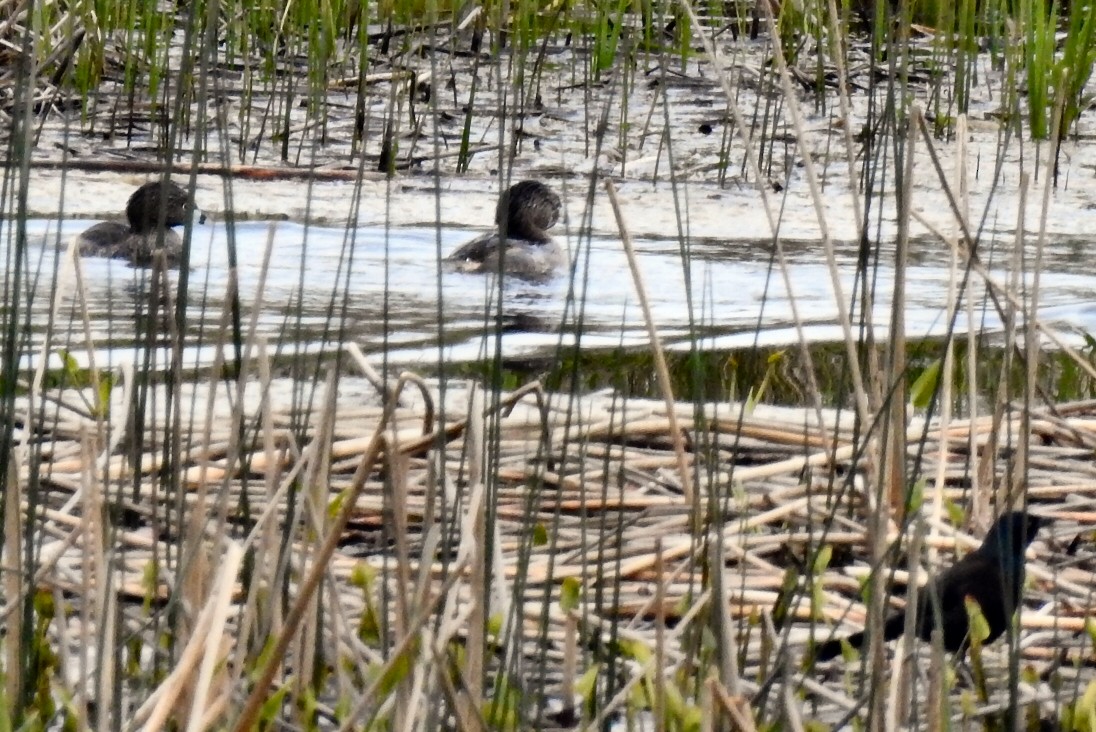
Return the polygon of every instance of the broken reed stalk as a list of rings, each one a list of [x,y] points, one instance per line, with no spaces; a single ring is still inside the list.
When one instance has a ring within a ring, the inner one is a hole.
[[[223,543],[218,570],[209,596],[196,618],[191,636],[167,678],[156,687],[129,721],[131,725],[141,724],[143,730],[157,730],[166,726],[183,692],[189,689],[192,699],[187,728],[188,732],[199,732],[209,704],[208,700],[215,666],[221,662],[224,654],[223,641],[239,569],[243,559],[243,551],[238,543],[228,540]],[[197,678],[191,678],[195,668],[199,669]]]
[[[972,296],[973,282],[965,272],[963,280],[968,291],[960,294],[964,302],[967,321],[967,350],[966,355],[968,379],[967,385],[968,419],[979,420],[978,375],[978,360],[980,352],[978,346],[981,330],[978,326],[976,308],[976,298]],[[960,115],[957,121],[957,145],[954,175],[958,206],[958,231],[970,230],[970,217],[971,213],[967,135],[967,115]],[[994,482],[982,480],[985,476],[978,470],[976,461],[971,472],[970,515],[977,526],[988,526],[992,519],[989,507]],[[979,451],[976,441],[971,435],[967,443],[968,455],[977,456]]]
[[[844,293],[834,248],[826,216],[819,174],[815,167],[815,151],[810,143],[813,138],[804,126],[800,110],[799,96],[794,88],[783,51],[781,36],[769,2],[761,2],[772,45],[772,57],[777,69],[783,93],[804,171],[820,232],[820,238],[834,294],[834,303],[838,312],[838,324],[841,328],[846,349],[847,367],[852,383],[852,394],[858,415],[864,424],[871,424],[873,416],[866,383],[861,370],[857,350],[860,341],[853,332],[848,300]],[[871,313],[864,312],[861,325],[870,334],[872,329]]]
[[[654,552],[655,558],[654,571],[656,580],[654,589],[655,631],[654,656],[655,660],[654,697],[652,707],[652,713],[655,721],[656,729],[662,729],[667,722],[666,697],[666,679],[665,606],[665,590],[664,577],[665,569],[663,560],[661,538],[655,539]]]
[[[879,387],[884,400],[881,407],[886,410],[887,420],[885,444],[881,446],[884,456],[884,466],[890,509],[900,515],[904,513],[905,498],[909,488],[907,481],[906,441],[905,436],[907,428],[908,381],[905,326],[906,288],[906,272],[908,264],[909,231],[916,147],[916,136],[907,134],[905,141],[905,165],[902,174],[901,194],[897,203],[897,240],[895,250],[894,286],[892,292],[888,356],[884,361],[884,369]],[[915,130],[911,121],[906,127]],[[868,275],[864,272],[865,284]],[[918,114],[915,108],[911,114]]]
[[[697,33],[707,55],[726,98],[727,109],[731,116],[733,127],[743,144],[746,166],[758,193],[765,214],[778,268],[786,291],[800,355],[805,366],[803,372],[806,378],[806,391],[818,429],[825,430],[823,412],[822,392],[818,383],[813,355],[809,347],[791,275],[780,234],[779,219],[771,198],[771,192],[767,177],[762,172],[757,146],[751,132],[753,125],[739,110],[736,101],[739,97],[727,71],[733,64],[727,61],[693,7],[691,0],[677,0],[689,17],[692,27],[701,30]],[[789,105],[799,104],[795,96],[786,99]],[[851,124],[851,119],[844,118],[845,125]]]
[[[3,565],[6,570],[3,575],[2,585],[10,607],[18,608],[7,619],[7,636],[5,646],[5,667],[12,670],[5,675],[4,686],[7,698],[13,702],[22,699],[21,673],[17,671],[23,668],[24,644],[26,640],[23,606],[28,600],[23,596],[27,589],[23,584],[26,568],[24,562],[23,546],[24,534],[24,512],[22,508],[23,482],[20,478],[19,461],[13,459],[8,464],[6,489],[3,496],[4,513]],[[85,582],[89,579],[85,573]]]
[[[972,254],[971,247],[975,240],[964,224],[956,218],[962,229],[960,255],[968,267],[982,279],[991,295],[1012,298],[1008,288],[1001,286],[985,267],[977,256]],[[1054,329],[1042,322],[1037,313],[1027,312],[1027,317],[1035,322],[1040,334],[1054,344],[1055,348],[1065,354],[1092,379],[1096,381],[1096,369],[1090,361],[1082,356],[1059,336]],[[948,201],[954,215],[960,210],[936,152],[931,130],[922,117],[920,124],[920,135],[933,163],[937,176],[937,182]],[[914,218],[941,242],[950,244],[953,240],[941,232],[936,224],[919,211],[911,211]],[[1023,303],[1017,301],[1019,307],[1023,308]],[[1004,313],[1001,309],[1000,314],[1004,320]]]
[[[281,665],[286,651],[296,632],[298,626],[309,607],[327,566],[339,543],[358,498],[381,453],[385,441],[384,433],[395,409],[395,402],[386,405],[368,446],[362,456],[338,514],[332,522],[328,534],[316,554],[280,633],[272,647],[265,664],[256,676],[255,684],[233,727],[234,732],[246,732],[256,725],[257,717],[277,670]],[[402,375],[396,386],[397,395],[401,390],[404,380]]]
[[[678,427],[672,385],[669,372],[657,327],[654,321],[632,242],[616,193],[615,187],[611,179],[605,178],[605,187],[612,207],[639,301],[647,329],[659,384],[665,402],[669,424],[686,504],[694,509],[697,507],[690,464],[685,450],[683,434]]]
[[[946,471],[951,451],[950,447],[955,366],[955,340],[949,332],[945,337],[944,351],[939,379],[937,408],[939,413],[938,422],[939,431],[938,448],[942,459],[937,462],[931,517],[937,521],[943,516],[945,498],[943,490],[946,484]],[[948,261],[948,280],[946,310],[948,323],[956,323],[960,298],[959,285],[964,280],[959,267],[960,263],[957,246],[951,245]],[[919,106],[915,105],[910,121],[909,138],[913,138],[923,122],[923,113]],[[927,547],[927,556],[933,567],[937,561],[937,551],[930,541]],[[916,212],[910,208],[908,212],[916,218]]]
[[[486,642],[487,605],[488,601],[486,582],[486,505],[484,465],[486,444],[483,391],[478,384],[473,384],[469,398],[468,428],[465,440],[468,469],[469,494],[467,512],[460,526],[461,543],[469,554],[470,574],[468,578],[468,601],[470,608],[467,633],[467,658],[463,674],[467,696],[460,697],[466,702],[464,713],[468,719],[478,717],[477,703],[483,699],[483,681],[485,669],[484,651]]]
[[[1026,312],[1031,315],[1025,324],[1025,354],[1027,370],[1025,375],[1024,408],[1021,421],[1021,437],[1015,474],[1018,489],[1023,490],[1028,473],[1028,459],[1031,407],[1038,391],[1038,364],[1041,351],[1039,333],[1035,315],[1038,311],[1043,253],[1047,238],[1047,222],[1049,211],[1051,189],[1056,183],[1055,171],[1057,164],[1057,155],[1048,154],[1045,167],[1034,265]],[[1058,90],[1052,120],[1050,150],[1058,150],[1059,128],[1065,102],[1063,85]]]
[[[1004,323],[1005,331],[1005,361],[1002,367],[1002,377],[997,390],[994,422],[990,432],[990,438],[983,455],[985,480],[992,478],[993,462],[998,450],[999,436],[1007,411],[1011,410],[1010,399],[1010,380],[1006,378],[1014,366],[1017,349],[1017,317],[1023,313],[1018,306],[1024,285],[1023,274],[1026,268],[1025,238],[1026,214],[1030,184],[1030,177],[1026,171],[1020,174],[1015,234],[1013,238],[1013,249],[1010,261],[1011,275],[1008,285],[1009,298],[1007,306],[1007,317]],[[1017,465],[1026,465],[1029,441],[1023,440],[1017,446]],[[1014,480],[1026,479],[1026,470],[1016,473]],[[1032,428],[1029,421],[1027,429]]]

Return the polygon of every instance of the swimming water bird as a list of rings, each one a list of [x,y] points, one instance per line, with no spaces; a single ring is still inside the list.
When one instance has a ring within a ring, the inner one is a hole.
[[[1024,554],[1041,526],[1046,525],[1047,519],[1020,511],[1004,513],[991,527],[981,546],[936,576],[935,580],[919,590],[914,629],[920,640],[929,641],[935,627],[942,630],[944,648],[950,652],[965,652],[968,642],[969,618],[965,600],[969,597],[977,602],[989,628],[989,634],[982,643],[991,643],[1004,633],[1020,603],[1025,574]],[[883,637],[888,641],[899,637],[905,630],[905,610],[888,617],[884,624]],[[815,658],[820,661],[832,659],[841,653],[842,639],[832,639],[817,647]],[[865,642],[865,632],[858,632],[845,639],[853,648],[860,648]]]
[[[171,227],[181,226],[196,215],[199,223],[205,223],[205,216],[197,209],[185,190],[171,181],[153,181],[140,186],[129,198],[125,211],[127,222],[111,221],[96,224],[79,235],[77,245],[82,256],[106,257],[126,260],[136,266],[149,266],[161,255],[168,267],[178,267],[182,256],[182,239]]]
[[[547,233],[560,220],[561,200],[547,185],[536,181],[528,180],[516,183],[500,196],[496,212],[497,231],[477,238],[459,247],[445,259],[462,272],[489,272],[501,272],[527,279],[545,279],[567,264],[565,250]]]

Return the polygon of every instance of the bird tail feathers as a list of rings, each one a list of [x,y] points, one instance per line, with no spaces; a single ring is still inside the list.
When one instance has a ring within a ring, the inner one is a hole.
[[[828,661],[842,654],[843,642],[847,642],[852,648],[859,649],[863,647],[866,638],[865,632],[861,631],[850,635],[846,638],[831,639],[818,646],[815,655],[816,661]],[[890,616],[885,622],[883,636],[885,641],[890,641],[902,635],[904,630],[904,613]]]

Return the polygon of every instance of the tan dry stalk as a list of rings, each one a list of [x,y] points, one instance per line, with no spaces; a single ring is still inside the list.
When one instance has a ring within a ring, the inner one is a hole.
[[[233,728],[237,732],[245,732],[253,727],[258,713],[266,697],[275,674],[302,618],[310,605],[326,567],[335,551],[359,496],[382,451],[384,440],[384,432],[395,408],[394,401],[386,407],[375,429],[369,447],[363,454],[357,470],[346,493],[344,502],[298,591],[298,595],[285,621],[285,625],[273,646],[265,664],[257,675],[255,685],[248,697]],[[402,376],[396,387],[397,395],[402,388],[404,381]]]
[[[720,532],[710,531],[708,537],[708,559],[712,596],[711,620],[713,633],[716,640],[716,650],[721,683],[726,686],[731,694],[736,695],[740,693],[740,683],[737,662],[737,651],[734,635],[734,627],[731,621],[725,575],[724,538]]]
[[[413,573],[407,534],[409,529],[407,512],[408,484],[408,457],[399,451],[398,435],[393,426],[389,442],[393,449],[387,460],[389,479],[386,483],[391,491],[388,501],[388,512],[392,518],[392,533],[395,544],[395,570],[396,588],[393,594],[396,611],[393,621],[393,628],[397,639],[408,633],[403,624],[411,617],[414,606],[412,574]],[[393,725],[395,729],[406,729],[412,719],[410,701],[410,686],[408,677],[404,676],[396,687],[396,702],[393,709]]]
[[[869,577],[869,598],[867,626],[881,630],[885,621],[887,592],[886,583],[885,559],[888,546],[889,522],[888,511],[876,501],[877,493],[870,488],[864,491],[869,501],[866,530],[866,540],[870,566],[876,569]],[[886,696],[885,645],[880,632],[869,634],[866,649],[868,660],[868,729],[875,731],[885,729],[886,716],[885,711]]]
[[[83,327],[88,359],[90,380],[92,385],[98,414],[106,412],[99,403],[100,387],[100,375],[95,362],[95,347],[91,332],[90,318],[77,246],[77,237],[73,236],[59,265],[47,322],[58,322],[58,312],[67,293],[71,291],[68,282],[69,278],[73,278],[76,297],[75,301],[80,304],[81,322]],[[32,395],[41,394],[46,369],[48,365],[49,348],[51,341],[48,335],[43,341],[36,365],[30,391]]]
[[[732,721],[730,728],[736,732],[756,732],[757,728],[753,718],[753,712],[749,700],[744,697],[730,694],[715,677],[708,677],[705,684],[714,700]]]
[[[1003,504],[1022,503],[1022,497],[1028,475],[1028,456],[1030,449],[1031,419],[1031,408],[1038,392],[1038,366],[1041,350],[1036,319],[1038,311],[1043,257],[1047,235],[1047,222],[1051,189],[1056,185],[1055,174],[1057,156],[1052,153],[1047,155],[1044,177],[1034,264],[1032,270],[1032,280],[1027,303],[1028,320],[1025,324],[1025,343],[1026,373],[1024,397],[1025,408],[1021,418],[1021,429],[1014,468],[1015,486],[1006,486]],[[1061,85],[1057,92],[1057,97],[1052,119],[1050,151],[1058,150],[1061,119],[1065,102],[1065,85]]]
[[[343,345],[344,350],[351,358],[378,393],[384,395],[386,399],[392,399],[393,396],[388,388],[384,378],[369,362],[365,355],[357,344],[353,342],[349,342]]]
[[[860,239],[866,227],[859,187],[851,183],[859,179],[856,167],[856,150],[860,149],[853,137],[854,117],[851,108],[844,45],[849,37],[847,32],[841,30],[839,13],[836,0],[827,0],[828,39],[830,43],[830,56],[835,67],[838,87],[838,99],[840,114],[838,119],[843,136],[845,159],[849,184],[848,189],[855,218],[857,238]],[[774,9],[767,3],[758,3],[767,6],[763,11],[771,17]],[[775,22],[769,19],[770,30]]]
[[[272,376],[266,338],[261,337],[257,340],[260,395],[260,408],[263,442],[263,454],[271,469],[264,472],[264,483],[266,492],[267,506],[277,505],[279,494],[280,460],[276,457],[278,452],[274,435],[273,409],[269,394]],[[271,598],[278,585],[278,574],[279,532],[275,521],[265,521],[255,548],[255,562],[256,580],[249,589],[248,608],[256,611],[256,593],[264,588]],[[271,627],[276,632],[280,628],[282,615],[282,602],[263,603],[269,610]],[[255,613],[249,613],[249,617],[256,618]],[[248,637],[241,634],[241,639]]]
[[[431,647],[434,651],[434,660],[433,667],[436,669],[440,687],[456,717],[456,728],[463,731],[488,732],[488,728],[482,718],[478,713],[468,716],[469,707],[475,712],[476,703],[481,700],[470,699],[465,689],[458,690],[453,681],[448,671],[449,660],[443,648],[438,643]],[[338,732],[346,732],[345,729]]]
[[[967,291],[964,298],[967,332],[966,368],[969,375],[967,382],[968,419],[979,420],[979,387],[977,378],[978,368],[980,330],[978,324],[972,278],[966,277]],[[967,115],[960,115],[957,120],[955,172],[960,232],[970,229],[970,200]],[[988,509],[993,483],[985,483],[977,467],[978,446],[973,434],[969,434],[967,443],[968,455],[972,457],[970,508],[976,525],[984,527],[990,523],[992,516]]]
[[[773,51],[773,59],[777,69],[800,156],[821,234],[821,241],[834,294],[834,302],[838,311],[838,323],[842,330],[846,349],[847,366],[853,386],[853,395],[859,416],[864,424],[870,424],[872,415],[865,383],[856,350],[859,341],[853,332],[848,303],[842,286],[833,243],[825,213],[819,175],[815,168],[815,151],[810,142],[812,138],[803,124],[799,106],[799,98],[794,89],[783,52],[780,31],[768,3],[760,3],[763,7]],[[864,312],[863,317],[863,326],[870,333],[872,329],[872,313]]]
[[[562,634],[563,655],[561,677],[561,696],[564,710],[573,710],[575,702],[575,681],[578,671],[578,615],[574,609],[565,612]],[[657,700],[659,696],[656,696],[655,718],[659,720]],[[661,684],[656,689],[656,695],[661,690]]]
[[[940,368],[939,409],[939,445],[940,457],[936,463],[936,478],[934,482],[932,517],[937,521],[944,515],[944,488],[947,483],[945,474],[948,464],[948,458],[951,454],[949,428],[951,424],[951,393],[955,380],[955,338],[949,338],[944,345],[944,365]],[[956,322],[956,309],[959,304],[959,284],[962,276],[959,271],[959,257],[953,246],[948,261],[947,323]],[[910,138],[915,137],[922,122],[923,113],[918,105],[915,117],[911,117]],[[927,555],[929,560],[934,566],[937,561],[935,548],[929,544]],[[963,156],[958,155],[957,166],[961,171]],[[959,144],[964,146],[964,141],[960,139]]]
[[[652,709],[657,731],[665,730],[667,721],[666,693],[667,659],[666,661],[665,586],[665,569],[663,560],[661,538],[656,538],[654,552],[655,557],[654,574],[656,578],[654,598],[655,616],[655,642],[654,655],[655,659],[654,676],[654,697]]]
[[[406,695],[406,703],[396,697],[393,705],[405,703],[406,707],[402,714],[405,720],[403,727],[392,727],[401,732],[412,732],[425,727],[424,721],[436,708],[436,701],[428,695],[428,684],[436,677],[435,660],[429,629],[421,633],[423,642],[419,651],[419,656],[410,671],[411,678]],[[351,691],[353,686],[346,690]]]
[[[1007,307],[1007,317],[1005,321],[1005,358],[996,401],[995,418],[982,459],[985,466],[981,472],[989,474],[995,467],[1002,422],[1009,407],[1007,401],[1009,389],[1007,376],[1011,373],[1017,336],[1016,321],[1019,310],[1016,304],[1021,298],[1023,283],[1022,276],[1026,259],[1025,244],[1026,211],[1030,181],[1029,175],[1025,172],[1020,175],[1018,197],[1016,231],[1013,244],[1013,254],[1011,263],[1012,275],[1008,287],[1011,294]],[[1027,452],[1028,440],[1021,440],[1017,446],[1018,465],[1028,465]],[[1026,481],[1027,471],[1014,470],[1012,491],[1020,488],[1016,481]]]
[[[661,392],[666,404],[667,414],[685,501],[691,508],[697,508],[694,492],[692,472],[685,448],[683,435],[677,424],[672,385],[669,372],[657,327],[654,321],[646,291],[639,268],[631,238],[611,179],[605,178],[605,186],[614,214],[621,240],[629,265],[637,297],[639,301],[648,333],[652,355]]]
[[[927,681],[929,685],[926,715],[930,732],[942,732],[948,728],[945,703],[946,695],[946,678],[943,639],[941,631],[937,628],[932,631],[931,638],[930,671]]]
[[[113,698],[114,657],[116,627],[114,610],[116,597],[111,581],[113,573],[106,556],[106,538],[107,528],[104,524],[105,510],[101,483],[87,462],[88,469],[84,475],[83,505],[81,510],[84,557],[83,578],[85,585],[85,600],[90,609],[85,630],[94,629],[92,638],[86,647],[94,649],[98,661],[99,685],[96,692],[100,701]],[[100,728],[112,727],[110,710],[114,706],[102,703],[99,716],[96,721]]]
[[[701,718],[699,732],[715,732],[718,718],[716,712],[716,704],[713,692],[709,685],[706,683],[701,685],[698,691],[698,702]]]
[[[812,401],[813,415],[820,430],[824,430],[824,424],[821,391],[817,382],[813,356],[808,346],[808,340],[803,330],[803,323],[779,232],[779,221],[771,199],[766,177],[762,173],[756,147],[750,132],[753,127],[748,119],[744,119],[738,108],[733,102],[737,96],[724,69],[723,56],[712,40],[709,33],[702,32],[698,34],[706,53],[712,61],[713,68],[723,90],[735,129],[743,143],[748,169],[759,194],[772,239],[778,265],[788,298],[788,304],[790,308],[807,382],[807,392]],[[705,27],[696,12],[690,0],[677,0],[688,15],[693,28],[700,29]],[[788,105],[798,104],[793,95],[786,100]],[[772,24],[770,13],[770,29]]]
[[[56,620],[61,641],[56,645],[59,661],[59,667],[63,672],[56,674],[55,678],[62,690],[72,701],[70,712],[73,718],[73,728],[78,732],[90,732],[87,715],[88,706],[79,704],[86,696],[86,678],[83,674],[77,675],[72,672],[81,669],[81,660],[74,657],[73,650],[85,647],[69,633],[63,622]],[[54,606],[58,608],[65,607],[65,597],[62,589],[56,582],[50,590]],[[87,656],[85,652],[80,656]]]
[[[2,585],[5,597],[10,598],[8,607],[19,608],[7,620],[5,644],[5,667],[8,671],[4,676],[5,693],[10,704],[22,698],[22,666],[24,630],[22,604],[25,600],[23,580],[26,567],[23,562],[24,514],[22,506],[23,482],[20,477],[19,461],[13,459],[8,463],[7,486],[4,492],[4,540],[2,565],[3,571]],[[14,602],[14,598],[20,598],[21,602]]]
[[[194,631],[168,678],[161,682],[135,714],[131,724],[144,723],[143,732],[154,732],[161,729],[168,723],[180,697],[187,692],[192,698],[187,732],[199,732],[204,728],[205,716],[210,706],[207,702],[216,669],[222,663],[227,651],[225,631],[243,555],[242,547],[237,542],[227,541],[222,544],[221,562],[209,597],[196,618]],[[200,669],[197,678],[191,678],[195,668]],[[220,696],[227,692],[227,688],[221,690]]]
[[[790,654],[784,654],[781,671],[785,677],[780,686],[779,694],[784,713],[782,718],[786,724],[785,729],[789,729],[793,732],[804,732],[804,727],[802,715],[803,711],[802,705],[796,695],[796,685],[792,677],[791,661]],[[765,618],[771,623],[771,618],[766,613]]]
[[[892,512],[904,512],[905,497],[909,488],[907,484],[906,440],[908,399],[909,393],[907,371],[905,312],[906,304],[906,272],[908,264],[910,217],[914,179],[914,160],[916,152],[916,134],[908,134],[906,138],[904,179],[901,198],[898,202],[897,221],[898,231],[895,254],[894,281],[891,304],[890,345],[881,380],[882,393],[890,395],[886,408],[888,421],[886,441],[881,447],[884,452],[885,478],[888,484],[889,501]],[[912,131],[916,129],[912,120],[907,127]]]
[[[465,452],[468,465],[468,483],[470,487],[466,514],[460,525],[460,547],[469,556],[468,601],[470,608],[467,630],[466,663],[463,676],[467,696],[461,697],[466,705],[472,703],[479,704],[483,698],[483,683],[485,664],[486,627],[489,601],[486,584],[486,486],[484,482],[485,434],[483,391],[479,384],[473,383],[469,397],[468,431],[465,441]],[[461,715],[471,719],[479,714],[475,707],[466,706]]]
[[[314,556],[320,548],[327,529],[330,494],[330,459],[336,415],[338,381],[336,371],[332,367],[325,380],[323,405],[314,425],[314,442],[318,447],[304,474],[301,495],[303,502],[301,526],[301,550],[298,556],[302,569],[306,566],[308,558]],[[295,639],[296,647],[291,653],[294,658],[294,679],[298,693],[303,694],[313,686],[313,671],[316,667],[315,656],[319,638],[319,624],[321,593],[318,589],[304,616]],[[312,567],[327,568],[326,563]]]
[[[911,613],[906,615],[903,635],[900,639],[894,655],[896,668],[892,673],[892,695],[889,707],[891,714],[888,726],[903,728],[909,724],[911,695],[910,665],[912,658],[907,655],[908,642],[916,633],[916,615]],[[908,543],[907,556],[908,578],[906,600],[907,606],[916,607],[920,590],[918,583],[924,545],[924,528],[922,522],[915,520],[913,524],[913,533]]]

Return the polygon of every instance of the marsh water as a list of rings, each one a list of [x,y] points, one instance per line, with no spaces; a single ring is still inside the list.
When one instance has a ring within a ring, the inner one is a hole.
[[[840,341],[839,301],[851,306],[854,328],[860,319],[856,217],[835,114],[804,105],[808,128],[802,150],[782,134],[764,175],[782,181],[780,196],[769,195],[779,214],[762,216],[757,177],[738,167],[742,151],[727,119],[725,93],[708,67],[661,73],[629,88],[626,104],[615,86],[589,85],[581,95],[570,94],[573,48],[562,47],[545,70],[546,109],[515,111],[525,142],[513,149],[513,176],[545,179],[563,196],[569,221],[555,232],[571,249],[573,270],[547,283],[508,281],[500,288],[491,277],[445,271],[439,258],[490,225],[499,184],[499,158],[488,151],[475,155],[467,172],[455,173],[447,156],[400,176],[277,180],[284,162],[265,146],[251,162],[268,165],[267,176],[198,175],[196,201],[204,208],[235,210],[242,224],[211,223],[193,229],[183,366],[193,368],[211,364],[230,283],[229,238],[237,251],[241,324],[250,324],[282,355],[328,353],[350,340],[379,361],[423,369],[492,359],[553,361],[565,346],[587,353],[648,349],[648,334],[637,291],[599,178],[616,180],[658,333],[669,350],[713,353],[797,343],[801,336],[814,345]],[[1020,136],[1002,145],[993,116],[1004,79],[986,55],[977,67],[988,82],[971,90],[972,123],[965,154],[950,140],[937,148],[945,170],[966,169],[971,219],[989,222],[981,237],[980,255],[999,284],[1010,285],[1013,238],[1025,175],[1034,175],[1027,200],[1023,293],[1031,290],[1036,231],[1044,230],[1037,312],[1075,346],[1096,329],[1096,268],[1089,241],[1096,222],[1096,198],[1087,182],[1096,163],[1096,146],[1066,141],[1061,184],[1053,187],[1042,223],[1037,223],[1044,149]],[[49,339],[50,350],[66,349],[80,365],[132,362],[135,345],[147,346],[148,272],[117,261],[84,259],[82,293],[57,258],[71,236],[98,219],[116,214],[147,172],[108,175],[76,168],[39,170],[27,181],[31,219],[21,302],[29,303],[24,368]],[[918,223],[908,251],[906,335],[913,340],[946,333],[952,259],[947,247]],[[887,337],[897,227],[893,192],[880,185],[869,225],[870,237],[882,242],[869,258],[873,337]],[[318,157],[303,162],[322,170],[347,172],[354,108],[333,91],[322,149],[310,143],[307,109],[291,107],[295,144]],[[130,160],[132,138],[70,134],[69,121],[50,118],[35,158],[57,158],[65,148],[79,161]],[[948,198],[921,145],[912,186],[912,206],[942,232],[955,229]],[[967,310],[956,320],[956,330],[999,333],[1003,325],[978,275],[971,275]],[[485,114],[473,116],[473,139],[490,142],[496,135],[494,108],[505,110],[510,88],[500,65],[497,80],[479,91]],[[462,95],[436,97],[432,133],[449,145],[459,139]],[[825,192],[815,201],[800,161],[807,149],[817,150]],[[765,45],[734,45],[740,74],[763,67]],[[836,239],[838,293],[820,242],[822,228]],[[771,243],[775,216],[786,255],[786,271],[773,265]],[[766,88],[742,83],[742,109],[768,98]],[[11,225],[0,221],[0,253],[10,265]],[[457,64],[457,88],[466,91],[475,69]],[[245,140],[230,114],[218,134]],[[867,94],[851,99],[855,118],[866,116]],[[672,161],[656,142],[664,132],[675,154]],[[604,117],[606,149],[592,150]],[[268,239],[271,243],[270,269],[259,287]],[[380,108],[390,103],[383,86],[371,97]],[[667,164],[683,183],[667,183]],[[1086,117],[1077,123],[1084,135],[1093,129]],[[866,64],[853,77],[872,73]]]
[[[439,257],[478,232],[452,228],[328,228],[256,222],[234,225],[233,238],[237,254],[242,323],[255,319],[257,331],[281,356],[333,351],[340,341],[353,341],[379,361],[419,367],[486,360],[498,353],[505,359],[552,361],[561,346],[577,345],[586,352],[622,348],[647,349],[647,330],[623,248],[617,239],[566,236],[574,270],[547,282],[506,281],[500,290],[493,277],[449,271],[439,265]],[[810,342],[823,343],[841,339],[834,286],[820,246],[809,242],[785,243],[791,294],[772,260],[768,243],[753,241],[699,241],[683,249],[678,241],[649,239],[636,242],[639,265],[660,335],[669,349],[720,351],[796,343],[793,301]],[[143,338],[138,314],[146,312],[150,270],[132,268],[120,260],[82,259],[83,295],[58,266],[58,251],[89,222],[36,220],[28,223],[29,243],[26,266],[31,340],[22,366],[30,368],[29,352],[40,353],[48,332],[51,350],[66,349],[82,367],[92,355],[100,368],[131,360]],[[216,222],[194,228],[183,364],[196,369],[211,363],[230,281],[228,228]],[[1096,283],[1094,268],[1077,265],[1086,248],[1081,240],[1062,236],[1050,241],[1044,254],[1039,297],[1041,318],[1057,324],[1068,342],[1080,343],[1082,332],[1096,332],[1096,306],[1090,302]],[[914,241],[908,271],[907,335],[913,338],[940,336],[948,326],[949,256],[930,241]],[[956,324],[958,330],[1000,331],[1002,323],[976,283],[973,321],[965,311]],[[876,336],[885,336],[894,271],[881,264],[876,285]],[[839,245],[837,262],[843,298],[851,302],[856,282],[856,246]],[[61,283],[55,319],[49,319],[56,281]],[[271,248],[269,269],[259,291],[268,240]],[[999,282],[1008,283],[1009,274],[1003,266],[993,268]],[[0,229],[7,247],[10,229]],[[1007,252],[995,254],[1007,263]]]

